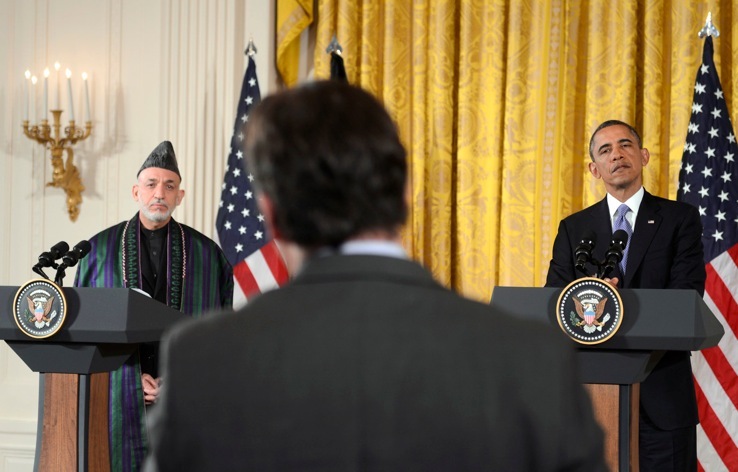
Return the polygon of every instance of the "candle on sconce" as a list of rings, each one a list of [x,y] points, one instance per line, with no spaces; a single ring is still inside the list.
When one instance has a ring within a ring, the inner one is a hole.
[[[89,97],[88,76],[86,72],[82,72],[82,78],[84,82],[85,95],[86,117],[86,121],[89,122],[91,121],[90,102]]]
[[[26,70],[24,75],[26,79],[25,84],[25,110],[24,117],[25,121],[29,121],[29,103],[31,91],[30,88],[30,83],[31,75],[30,70]]]
[[[37,77],[32,75],[31,80],[32,87],[31,98],[31,108],[34,112],[35,120],[38,124],[38,114],[36,108],[35,99],[36,91],[35,86],[37,82]]]
[[[48,119],[48,79],[50,72],[48,68],[44,68],[44,84],[43,101],[43,105],[44,113],[42,119]]]
[[[57,60],[57,62],[55,62],[54,66],[56,73],[55,97],[55,108],[56,110],[60,110],[60,89],[59,91],[60,86],[59,83],[60,79],[59,78],[60,64]]]
[[[72,93],[71,76],[72,75],[71,70],[67,67],[66,74],[68,87],[69,115],[69,120],[74,122],[74,113]]]

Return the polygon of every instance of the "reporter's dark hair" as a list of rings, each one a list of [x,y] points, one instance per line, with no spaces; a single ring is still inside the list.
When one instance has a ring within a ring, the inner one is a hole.
[[[257,188],[272,200],[274,208],[274,225],[284,238],[306,248],[335,247],[354,236],[373,230],[396,232],[406,219],[405,185],[407,173],[406,152],[399,138],[395,124],[381,103],[369,93],[357,87],[336,81],[317,81],[266,97],[249,116],[247,135],[247,162],[255,177]]]

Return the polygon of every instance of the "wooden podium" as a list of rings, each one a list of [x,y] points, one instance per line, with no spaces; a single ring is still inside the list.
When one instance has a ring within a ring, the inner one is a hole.
[[[623,306],[623,321],[618,331],[608,340],[600,344],[588,346],[572,342],[577,348],[577,357],[582,379],[597,402],[593,401],[596,417],[605,431],[605,456],[611,471],[638,471],[638,439],[639,383],[645,379],[666,351],[697,351],[717,345],[724,332],[723,327],[695,290],[637,289],[619,289]],[[549,324],[563,335],[556,319],[556,304],[562,288],[549,288],[494,287],[491,305],[518,317],[538,320]]]
[[[136,350],[139,343],[158,341],[166,328],[188,317],[136,291],[122,288],[62,288],[67,304],[67,314],[62,328],[53,336],[43,339],[31,339],[17,327],[13,315],[13,303],[18,287],[1,286],[0,291],[0,336],[33,372],[41,372],[35,470],[93,471],[106,471],[110,469],[108,437],[108,376],[93,374],[117,370]]]

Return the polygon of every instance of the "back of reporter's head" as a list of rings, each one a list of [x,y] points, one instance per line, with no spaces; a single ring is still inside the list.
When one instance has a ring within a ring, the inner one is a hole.
[[[272,225],[279,237],[310,249],[326,246],[334,246],[363,233],[378,231],[395,233],[405,221],[407,214],[405,191],[407,170],[405,150],[401,143],[394,123],[380,102],[362,89],[335,81],[319,81],[281,92],[266,98],[257,106],[249,118],[247,141],[247,162],[255,177],[257,190],[265,195],[273,205]]]

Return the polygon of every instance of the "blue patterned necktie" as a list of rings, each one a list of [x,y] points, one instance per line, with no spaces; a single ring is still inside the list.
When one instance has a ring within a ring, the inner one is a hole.
[[[626,214],[631,210],[626,204],[622,204],[618,207],[613,229],[613,233],[618,230],[623,230],[628,234],[628,239],[625,247],[623,251],[623,256],[619,265],[621,274],[624,277],[626,270],[628,256],[628,252],[633,231],[631,225],[626,218]]]

